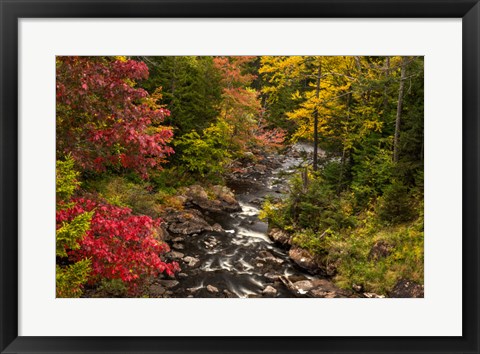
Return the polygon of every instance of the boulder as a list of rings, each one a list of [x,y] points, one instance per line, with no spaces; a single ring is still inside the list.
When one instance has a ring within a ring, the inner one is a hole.
[[[213,293],[217,293],[219,292],[218,288],[214,287],[216,286],[211,285],[207,285],[207,287],[206,287],[208,292]]]
[[[160,285],[168,289],[175,287],[180,283],[176,280],[159,280]]]
[[[170,239],[170,235],[167,229],[168,229],[168,225],[164,222],[160,224],[160,226],[156,229],[157,235],[157,236],[160,240],[165,241]]]
[[[187,256],[183,258],[183,260],[187,265],[191,267],[194,267],[201,261],[197,258],[189,256]]]
[[[175,243],[172,245],[172,249],[173,248],[177,250],[183,250],[185,248],[183,244],[179,243]]]
[[[266,297],[275,297],[277,293],[277,290],[273,287],[269,285],[263,289],[262,294],[263,295]]]
[[[362,294],[365,296],[363,297],[370,298],[385,298],[385,296],[384,295],[380,295],[375,293],[366,292]]]
[[[219,232],[220,233],[225,231],[221,225],[217,223],[216,222],[213,226],[212,224],[212,230],[216,232]]]
[[[268,235],[272,240],[284,246],[286,246],[290,245],[290,235],[286,232],[280,229],[276,228],[271,228],[273,229],[269,230]]]
[[[315,275],[320,274],[331,277],[337,273],[337,269],[339,265],[340,259],[329,259],[329,257],[325,255],[313,255],[305,249],[293,245],[289,252],[289,257],[299,266],[306,270],[310,273]]]
[[[313,286],[308,290],[307,294],[309,297],[322,298],[341,298],[350,297],[353,292],[345,290],[339,288],[330,281],[326,279],[314,279],[309,281],[312,284],[305,284],[305,286]]]
[[[306,294],[309,290],[313,289],[315,286],[312,281],[308,280],[304,280],[302,281],[298,281],[294,283],[293,284],[294,288],[296,289],[298,293],[302,294]]]
[[[180,252],[174,251],[172,251],[166,254],[166,256],[167,258],[175,260],[176,259],[180,259],[184,257],[184,254]]]
[[[281,259],[274,256],[270,252],[263,250],[258,253],[259,255],[260,256],[256,258],[256,260],[261,261],[269,262],[275,264],[280,264],[284,263],[284,260]]]
[[[159,284],[153,284],[149,287],[149,291],[148,292],[151,297],[159,297],[163,295],[166,291],[164,287],[163,287]]]
[[[169,209],[165,215],[163,215],[163,220],[167,223],[169,231],[176,234],[190,235],[204,231],[212,231],[212,227],[204,220],[202,215],[200,211],[196,210],[176,211],[178,210]]]
[[[299,247],[292,247],[289,252],[289,257],[298,265],[311,273],[315,274],[319,272],[319,265],[316,258],[312,255],[306,250]]]
[[[278,274],[273,273],[269,272],[267,273],[266,274],[265,272],[264,277],[267,279],[272,282],[279,280],[280,275]]]
[[[212,187],[212,191],[215,195],[217,199],[221,202],[223,210],[233,212],[242,210],[238,202],[235,198],[234,194],[228,187],[224,186],[217,185]]]
[[[189,202],[197,206],[203,210],[216,213],[223,212],[231,212],[240,211],[241,208],[232,191],[228,187],[217,185],[212,187],[211,191],[213,195],[208,195],[204,188],[198,185],[192,185],[186,189],[185,194]]]
[[[403,279],[398,281],[392,290],[389,294],[389,297],[396,298],[424,298],[424,286],[415,282]]]

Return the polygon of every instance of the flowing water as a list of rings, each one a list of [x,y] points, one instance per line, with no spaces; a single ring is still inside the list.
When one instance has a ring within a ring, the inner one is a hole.
[[[309,279],[313,277],[299,268],[288,258],[288,251],[278,247],[267,236],[268,224],[258,219],[259,209],[264,198],[269,195],[275,198],[284,198],[288,192],[288,177],[300,166],[305,165],[305,158],[312,148],[308,145],[296,144],[287,155],[275,158],[269,157],[281,162],[280,166],[263,174],[255,173],[229,183],[229,187],[233,190],[242,208],[240,212],[225,214],[208,214],[209,221],[219,223],[226,232],[205,232],[188,237],[181,252],[198,259],[197,265],[193,266],[180,262],[183,273],[178,285],[172,289],[172,297],[261,297],[264,289],[270,285],[277,290],[276,297],[294,297],[300,295],[294,293],[277,278],[283,276],[292,281]]]

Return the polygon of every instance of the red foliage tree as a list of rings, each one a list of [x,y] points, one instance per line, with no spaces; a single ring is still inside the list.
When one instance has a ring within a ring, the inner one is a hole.
[[[145,63],[132,60],[98,57],[68,57],[57,57],[56,91],[57,103],[57,154],[61,157],[70,153],[81,168],[101,172],[108,167],[116,169],[130,168],[147,178],[149,168],[159,168],[169,155],[173,153],[173,149],[167,145],[172,138],[172,129],[159,125],[170,112],[156,103],[161,96],[157,94],[150,96],[145,90],[135,87],[136,81],[148,78],[148,69]]]
[[[160,255],[170,250],[168,245],[156,237],[155,228],[159,226],[161,220],[151,218],[147,216],[133,216],[129,208],[119,207],[82,198],[71,199],[72,207],[66,209],[57,209],[56,217],[57,229],[61,227],[64,222],[70,222],[80,214],[94,210],[90,228],[83,239],[79,242],[81,247],[77,250],[68,250],[69,260],[78,261],[87,258],[91,259],[92,268],[91,281],[95,281],[101,278],[118,279],[134,285],[141,276],[156,276],[164,272],[170,276],[180,269],[176,262],[167,263],[161,259]]]

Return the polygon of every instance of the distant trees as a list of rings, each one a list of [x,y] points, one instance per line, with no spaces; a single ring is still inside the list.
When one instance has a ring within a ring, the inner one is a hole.
[[[409,176],[404,182],[415,187],[414,176],[420,172],[423,146],[423,58],[389,57],[293,57],[262,57],[260,70],[265,84],[262,91],[268,107],[277,105],[280,101],[293,103],[284,105],[293,108],[279,113],[287,118],[295,128],[292,135],[294,139],[307,139],[318,143],[327,153],[340,159],[337,180],[339,186],[351,185],[360,198],[370,198],[380,194],[383,186],[390,183],[400,175]],[[377,179],[371,177],[383,170],[382,178]],[[317,157],[315,152],[312,169],[316,170]],[[408,84],[409,90],[404,88]]]

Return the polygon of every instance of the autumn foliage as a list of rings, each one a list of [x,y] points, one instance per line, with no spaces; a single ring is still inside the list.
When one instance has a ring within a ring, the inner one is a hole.
[[[92,271],[90,281],[98,280],[102,278],[111,279],[120,279],[125,282],[134,284],[135,281],[143,276],[165,274],[171,275],[178,270],[178,265],[174,263],[166,263],[160,258],[160,254],[170,251],[168,245],[157,238],[155,232],[161,221],[160,219],[153,219],[147,216],[136,216],[132,214],[130,209],[115,206],[82,198],[72,200],[73,206],[70,208],[57,210],[56,218],[57,228],[72,221],[79,215],[93,211],[90,229],[86,232],[84,238],[79,242],[80,248],[67,250],[70,260],[75,262],[90,258]]]
[[[60,157],[71,154],[77,164],[85,170],[103,172],[110,168],[115,170],[132,169],[144,177],[148,176],[149,169],[158,168],[174,150],[166,144],[173,138],[172,130],[161,125],[163,119],[171,113],[156,102],[161,96],[157,95],[150,96],[144,89],[136,87],[136,81],[148,78],[148,67],[142,62],[117,58],[91,57],[57,57],[57,82],[56,86],[57,108],[57,152]]]

